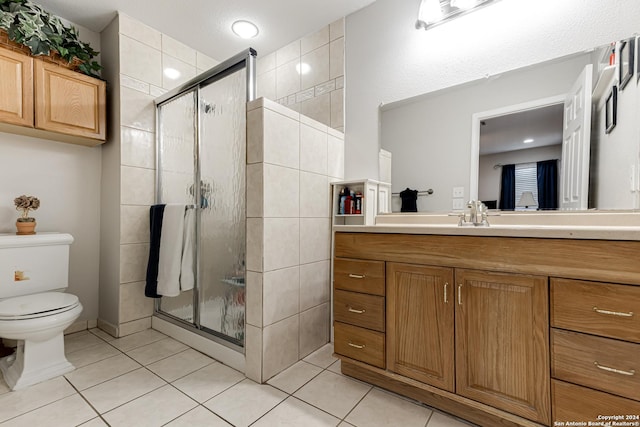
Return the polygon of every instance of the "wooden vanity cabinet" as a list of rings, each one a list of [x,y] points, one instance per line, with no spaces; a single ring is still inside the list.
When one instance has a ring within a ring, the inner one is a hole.
[[[106,138],[106,82],[29,56],[0,48],[0,131],[83,145],[93,146],[103,143]]]
[[[597,415],[640,415],[640,365],[640,338],[638,331],[640,296],[640,241],[617,241],[337,232],[335,238],[334,280],[335,352],[342,360],[342,373],[417,400],[483,426],[550,426],[568,422],[597,421]],[[371,317],[354,320],[344,313],[345,306],[370,311]],[[354,352],[349,342],[369,348],[372,359],[365,351]],[[380,328],[380,305],[384,301],[386,327]],[[363,342],[350,342],[355,337]]]

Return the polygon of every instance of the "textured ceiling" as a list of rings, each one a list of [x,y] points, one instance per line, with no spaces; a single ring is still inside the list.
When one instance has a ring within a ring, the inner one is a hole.
[[[334,21],[374,2],[376,0],[244,0],[228,1],[220,0],[113,0],[34,0],[50,12],[93,31],[100,33],[115,16],[118,10],[218,60],[223,60],[248,47],[256,49],[260,55],[268,54],[285,45],[319,29]],[[238,19],[250,20],[259,27],[260,33],[255,39],[243,40],[234,35],[230,29],[231,24]]]

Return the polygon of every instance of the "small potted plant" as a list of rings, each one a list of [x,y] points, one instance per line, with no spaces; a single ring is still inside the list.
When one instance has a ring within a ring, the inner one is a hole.
[[[16,210],[21,211],[21,217],[17,219],[16,226],[18,231],[15,233],[18,235],[29,235],[36,234],[35,231],[36,223],[35,218],[29,216],[29,212],[32,210],[37,210],[41,204],[38,197],[22,195],[14,199],[14,203],[16,207]]]

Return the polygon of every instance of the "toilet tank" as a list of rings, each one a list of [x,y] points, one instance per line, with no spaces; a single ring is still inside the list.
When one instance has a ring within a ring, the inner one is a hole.
[[[5,298],[67,288],[68,284],[69,256],[69,247],[74,238],[69,234],[59,233],[39,233],[34,235],[19,236],[8,234],[0,234],[0,299]]]

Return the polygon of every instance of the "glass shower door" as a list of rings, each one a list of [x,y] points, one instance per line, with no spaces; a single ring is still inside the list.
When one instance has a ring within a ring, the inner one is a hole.
[[[199,267],[200,319],[201,328],[206,329],[240,346],[244,346],[245,294],[245,241],[246,219],[245,205],[246,179],[246,69],[241,69],[200,89],[201,120],[200,125],[200,174],[203,185],[202,208],[200,212],[200,263]]]
[[[171,100],[160,106],[158,110],[159,135],[157,180],[158,184],[158,203],[169,204],[174,203],[193,206],[195,202],[194,184],[196,180],[196,146],[197,130],[196,101],[196,91],[194,90]],[[194,290],[181,292],[177,297],[162,297],[159,301],[159,309],[165,313],[184,321],[191,323],[195,323],[194,306]]]

